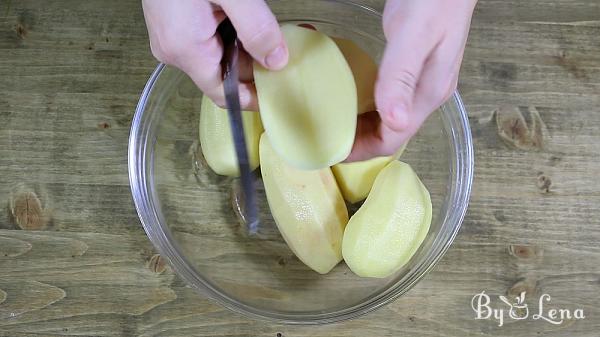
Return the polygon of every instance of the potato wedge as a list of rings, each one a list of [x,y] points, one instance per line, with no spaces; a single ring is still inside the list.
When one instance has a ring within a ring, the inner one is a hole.
[[[349,221],[344,234],[342,251],[344,259],[351,270],[359,276],[382,278],[390,275],[397,271],[409,261],[424,240],[429,230],[432,217],[432,206],[429,193],[410,166],[405,163],[393,160],[378,175],[371,191],[365,202]]]
[[[367,197],[376,178],[380,171],[392,160],[391,156],[373,158],[369,160],[357,162],[336,164],[331,168],[345,200],[351,203],[356,203],[362,201]]]
[[[240,174],[230,126],[228,111],[217,106],[209,97],[205,96],[202,98],[199,128],[200,145],[205,159],[211,169],[219,175],[232,176],[236,177]],[[260,137],[264,130],[261,122],[259,113],[251,111],[242,111],[242,121],[244,128],[246,142],[251,170],[256,169],[259,165],[259,145]]]
[[[351,203],[356,203],[365,199],[368,195],[379,172],[389,163],[393,160],[399,158],[407,145],[405,143],[394,155],[378,157],[363,161],[346,163],[340,163],[331,167],[339,187],[345,200]]]
[[[353,145],[356,128],[357,116],[356,88],[353,75],[343,55],[331,38],[320,32],[292,25],[283,25],[282,30],[288,45],[290,57],[288,65],[281,71],[269,71],[256,62],[254,66],[254,76],[258,97],[261,118],[266,132],[277,154],[294,167],[308,170],[325,168],[342,161],[348,156]]]
[[[341,251],[344,228],[349,219],[345,204],[332,173],[329,168],[317,170],[298,170],[288,165],[274,150],[265,134],[261,137],[260,148],[261,171],[267,198],[271,212],[282,235],[288,245],[298,258],[309,267],[319,273],[323,274],[328,272],[341,261],[342,257]]]

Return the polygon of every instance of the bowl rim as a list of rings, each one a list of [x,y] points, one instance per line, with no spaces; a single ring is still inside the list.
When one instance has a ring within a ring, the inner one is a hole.
[[[449,128],[448,123],[443,123],[452,139],[451,148],[451,181],[455,181],[445,199],[453,201],[452,212],[446,212],[441,227],[449,225],[451,230],[444,235],[440,234],[434,240],[444,241],[432,255],[430,251],[422,262],[407,274],[410,277],[400,279],[381,293],[359,304],[336,311],[315,314],[311,313],[279,313],[256,308],[236,300],[221,292],[207,281],[199,277],[197,273],[174,242],[169,231],[160,223],[166,223],[161,214],[157,213],[153,200],[158,200],[153,185],[153,165],[147,165],[147,162],[153,163],[152,153],[147,154],[148,126],[144,124],[144,112],[154,85],[166,68],[165,64],[160,63],[152,73],[143,90],[136,108],[130,132],[128,148],[128,169],[130,186],[135,207],[141,223],[148,237],[158,251],[168,262],[177,274],[197,291],[233,311],[251,318],[286,324],[325,324],[355,318],[373,311],[391,302],[409,290],[419,281],[436,265],[452,244],[460,228],[468,207],[473,178],[474,162],[472,138],[466,109],[458,92],[454,92],[449,101],[459,112],[454,123],[450,122],[454,128]],[[334,0],[321,0],[354,6],[373,15],[381,17],[380,13],[366,6],[350,2]],[[449,118],[447,112],[441,116]],[[446,102],[441,110],[449,103]]]

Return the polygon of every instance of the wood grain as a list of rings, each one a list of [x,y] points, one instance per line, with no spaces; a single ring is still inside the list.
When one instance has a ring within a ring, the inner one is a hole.
[[[154,250],[143,232],[131,200],[127,174],[127,144],[129,128],[140,91],[154,67],[139,1],[1,0],[0,5],[0,336],[359,336],[596,336],[600,328],[600,266],[600,183],[598,179],[600,131],[600,3],[595,0],[481,0],[475,12],[459,85],[469,112],[476,153],[475,181],[469,211],[455,243],[437,266],[415,288],[390,305],[357,320],[319,327],[282,326],[247,319],[231,312],[200,295],[179,279]],[[537,321],[508,321],[501,327],[489,320],[475,320],[470,304],[473,295],[484,290],[492,296],[516,294],[526,289],[532,310],[537,308],[536,295],[550,293],[554,308],[584,308],[587,319],[555,325]],[[222,242],[223,223],[204,231],[214,241],[208,250],[226,246],[222,254],[209,257],[226,261],[245,252],[243,247]],[[193,190],[172,194],[183,210],[195,207],[189,200]],[[188,153],[195,143],[182,138],[171,150]],[[183,217],[178,225],[183,237],[193,244],[195,237],[185,231],[191,220]],[[291,257],[266,262],[264,268],[279,269],[279,263],[295,263]],[[188,174],[188,164],[173,163],[172,171]],[[261,297],[280,296],[275,286],[272,293],[259,293],[267,288],[254,289]],[[363,0],[381,11],[383,0]]]

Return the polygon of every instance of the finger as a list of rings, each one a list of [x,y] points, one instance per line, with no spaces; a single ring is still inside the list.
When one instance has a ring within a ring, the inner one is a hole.
[[[181,70],[188,74],[197,86],[218,105],[222,107],[226,106],[224,95],[221,61],[223,52],[222,41],[218,35],[215,35],[203,43],[198,44],[195,48],[190,48],[181,58],[177,65]],[[240,83],[238,87],[241,108],[249,110],[258,111],[256,92],[253,83]],[[248,69],[250,66],[247,60],[243,76],[247,77]]]
[[[252,57],[268,69],[274,70],[278,70],[284,67],[287,63],[289,55],[288,50],[278,23],[275,17],[263,0],[214,0],[213,2],[221,6],[233,23],[237,30],[238,36],[244,47]]]
[[[224,17],[223,12],[216,8],[206,0],[180,0],[177,6],[166,6],[160,1],[145,1],[145,15],[149,15],[148,22],[149,30],[153,44],[153,52],[160,61],[177,67],[188,74],[201,90],[207,92],[219,86],[221,82],[221,68],[220,63],[223,51],[222,44],[219,37],[215,35],[217,27]]]
[[[424,64],[437,42],[426,28],[419,24],[409,23],[407,24],[396,25],[388,35],[393,37],[389,39],[381,64],[375,88],[375,95],[376,105],[383,121],[389,128],[399,131],[407,127],[413,107],[415,93]]]
[[[430,114],[437,109],[453,94],[456,89],[460,67],[463,57],[467,33],[447,36],[445,40],[438,46],[429,59],[426,65],[421,78],[415,95],[414,110],[414,114],[407,131],[416,132],[417,130]]]
[[[226,106],[224,95],[221,60],[223,53],[223,46],[220,37],[216,32],[217,27],[225,18],[225,14],[220,8],[206,2],[207,6],[211,6],[212,10],[204,12],[198,12],[199,16],[204,13],[208,14],[200,17],[204,22],[200,23],[203,30],[212,31],[212,36],[204,40],[198,41],[185,50],[178,57],[175,65],[188,74],[197,86],[218,105],[222,107]],[[255,89],[253,85],[248,83],[240,83],[238,88],[240,99],[241,108],[258,111],[258,107]],[[240,81],[247,80],[249,71],[251,74],[251,62],[247,60],[248,56],[244,51],[240,56],[241,65],[240,70]],[[207,36],[207,33],[197,34]]]

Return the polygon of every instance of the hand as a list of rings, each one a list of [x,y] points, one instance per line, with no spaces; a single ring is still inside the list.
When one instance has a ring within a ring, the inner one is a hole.
[[[263,0],[175,0],[171,1],[159,0],[143,0],[144,14],[149,34],[152,53],[160,61],[177,67],[189,75],[196,85],[218,105],[225,106],[222,82],[221,61],[223,53],[222,41],[216,32],[218,25],[228,16],[236,29],[245,51],[241,51],[239,60],[240,70],[239,94],[242,107],[251,110],[258,111],[258,107],[252,72],[252,58],[267,68],[274,70],[282,69],[288,61],[288,50],[275,17]]]
[[[384,9],[383,24],[387,44],[381,64],[375,90],[375,99],[378,112],[367,113],[359,116],[357,135],[353,149],[347,161],[364,160],[375,156],[390,155],[413,136],[427,117],[452,95],[457,86],[458,76],[471,20],[476,0],[388,0]]]

